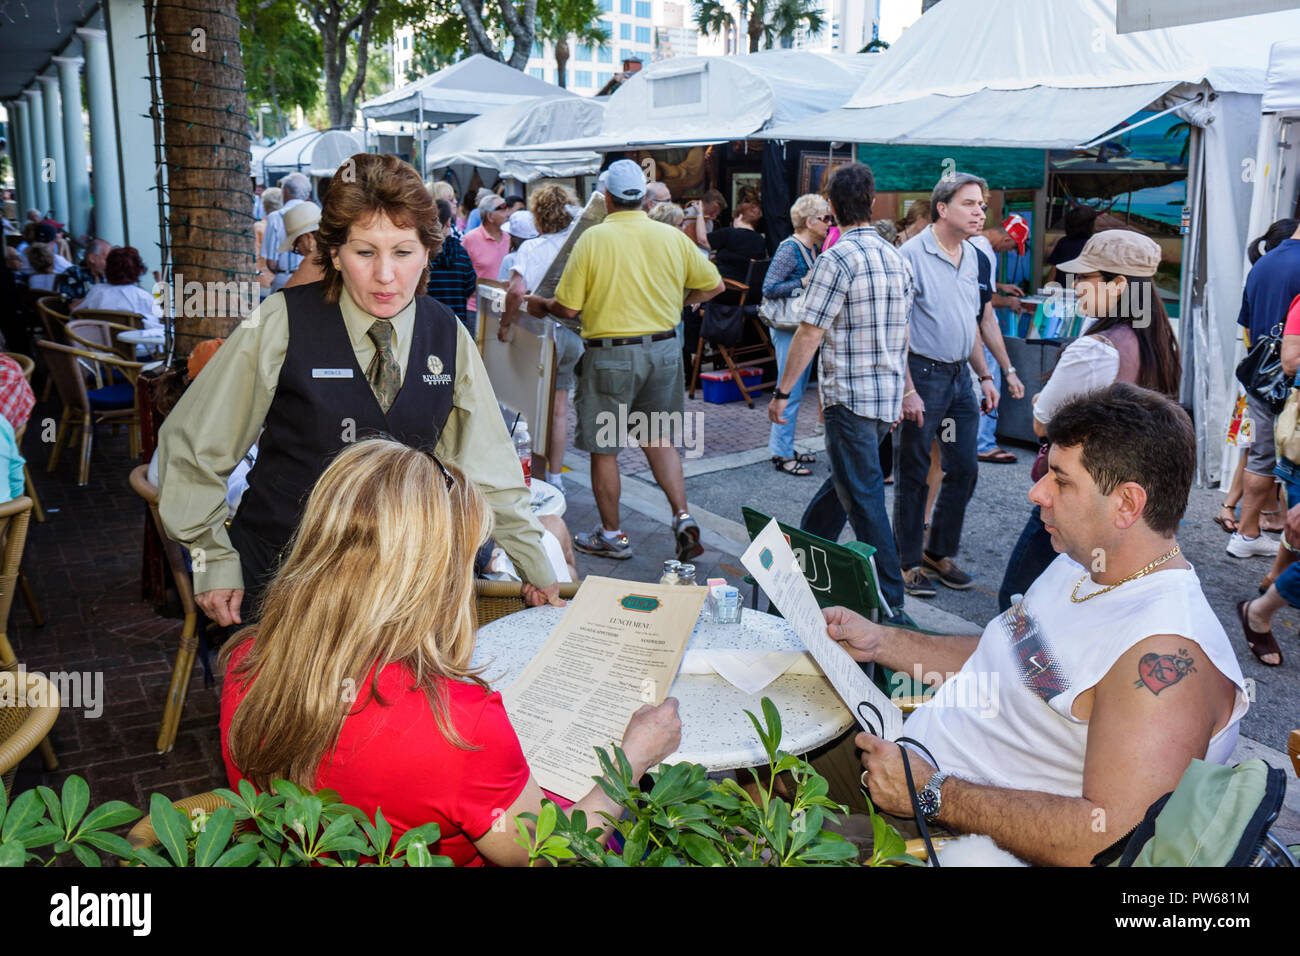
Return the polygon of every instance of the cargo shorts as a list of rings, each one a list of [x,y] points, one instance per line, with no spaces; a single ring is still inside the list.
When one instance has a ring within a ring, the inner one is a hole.
[[[616,454],[624,448],[652,439],[656,435],[667,437],[673,434],[673,419],[680,423],[684,410],[684,375],[680,343],[675,336],[656,342],[607,347],[588,347],[578,365],[575,399],[576,427],[574,445],[580,450],[595,454]]]

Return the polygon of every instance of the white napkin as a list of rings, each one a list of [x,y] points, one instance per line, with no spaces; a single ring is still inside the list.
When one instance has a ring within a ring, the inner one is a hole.
[[[701,649],[685,651],[678,674],[703,675],[715,673],[745,693],[756,694],[785,673],[804,675],[820,675],[821,671],[806,651],[779,651]]]

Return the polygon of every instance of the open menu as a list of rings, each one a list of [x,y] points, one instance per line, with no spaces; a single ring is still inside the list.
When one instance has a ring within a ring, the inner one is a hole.
[[[830,638],[822,612],[788,542],[776,521],[772,520],[753,540],[741,558],[742,563],[797,633],[827,678],[864,730],[888,740],[894,740],[902,734],[903,714],[888,696],[878,689],[846,651]]]
[[[644,704],[658,705],[666,698],[707,593],[705,588],[648,584],[589,575],[541,651],[501,696],[537,782],[545,789],[573,801],[587,795],[600,771],[593,747],[619,745],[630,716]]]

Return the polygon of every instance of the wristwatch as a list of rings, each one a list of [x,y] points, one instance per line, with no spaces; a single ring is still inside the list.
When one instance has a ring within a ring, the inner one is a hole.
[[[943,783],[951,774],[940,771],[934,774],[923,789],[917,793],[917,801],[923,816],[927,822],[934,822],[941,810],[941,788]]]
[[[993,376],[987,373],[978,377],[980,382],[989,381],[993,381]]]
[[[787,401],[790,397],[790,393],[782,392],[778,387],[774,387],[773,396],[773,400]]]
[[[1002,374],[1005,376],[1017,373],[1016,372],[1016,368],[1012,365],[1002,370]]]

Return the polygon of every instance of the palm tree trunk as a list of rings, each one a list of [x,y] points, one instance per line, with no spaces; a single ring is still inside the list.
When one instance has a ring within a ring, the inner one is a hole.
[[[570,57],[570,53],[566,38],[561,38],[556,42],[555,49],[555,57],[557,68],[558,77],[557,82],[561,88],[567,88],[567,83],[566,79],[567,71],[567,62]]]
[[[165,151],[168,179],[168,219],[173,287],[179,290],[196,281],[214,293],[173,302],[178,354],[187,354],[200,339],[228,335],[240,320],[228,283],[255,282],[255,263],[251,252],[253,229],[248,126],[237,0],[210,0],[204,11],[202,33],[196,31],[193,11],[177,4],[157,4],[154,29],[158,42]],[[221,315],[234,307],[236,315]]]

